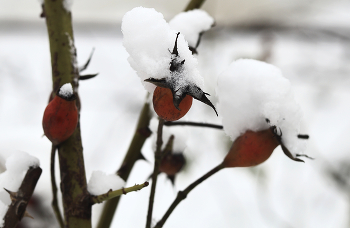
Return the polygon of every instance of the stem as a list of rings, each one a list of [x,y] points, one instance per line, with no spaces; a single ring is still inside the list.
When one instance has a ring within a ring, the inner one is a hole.
[[[123,162],[120,168],[117,173],[123,180],[127,181],[130,173],[136,161],[141,158],[141,150],[144,143],[151,133],[148,127],[151,117],[150,111],[150,107],[149,103],[145,103],[140,114],[135,132],[127,152]],[[98,223],[97,228],[109,228],[121,197],[117,197],[109,200],[105,204],[101,216]]]
[[[170,121],[168,121],[163,124],[166,126],[177,126],[181,125],[188,126],[207,127],[217,129],[223,129],[223,126],[221,125],[212,124],[206,123],[202,123],[186,121],[178,121],[174,122]]]
[[[52,144],[51,157],[51,168],[50,166],[51,172],[51,182],[53,198],[51,204],[54,211],[55,215],[60,227],[63,228],[64,226],[64,224],[63,219],[58,206],[57,195],[57,187],[55,177],[55,155],[56,149],[57,147]]]
[[[163,227],[164,224],[173,211],[180,202],[186,198],[189,193],[190,192],[197,186],[203,182],[205,180],[222,169],[225,168],[223,164],[220,164],[214,168],[197,180],[190,185],[184,190],[183,191],[179,191],[176,198],[168,209],[167,211],[162,218],[156,225],[154,228],[159,228]]]
[[[16,227],[17,224],[25,215],[27,205],[33,193],[36,186],[37,182],[41,175],[42,171],[41,167],[30,167],[27,172],[17,192],[10,192],[7,190],[10,194],[11,200],[12,201],[10,205],[4,218],[4,224],[3,228],[11,228]]]
[[[152,215],[153,211],[154,199],[156,187],[157,180],[159,171],[159,167],[161,158],[161,147],[163,142],[162,141],[162,134],[164,122],[164,119],[160,118],[159,117],[159,122],[158,126],[156,148],[155,155],[154,168],[152,176],[152,183],[149,201],[149,204],[147,217],[146,228],[150,228],[151,227]]]
[[[59,145],[58,150],[58,154],[60,167],[61,185],[65,223],[65,227],[74,228],[87,228],[91,227],[91,208],[90,195],[87,190],[82,143],[80,128],[80,114],[77,127],[71,137]],[[72,17],[71,12],[66,10],[63,5],[65,0],[45,0],[44,5],[45,15],[50,46],[51,61],[52,69],[52,85],[54,94],[64,83],[72,83],[75,95],[77,96],[77,106],[80,110],[80,102],[78,94],[78,82],[79,74],[76,61],[76,51],[74,45],[74,39],[72,23]]]
[[[96,196],[92,196],[92,203],[94,204],[103,202],[122,195],[122,194],[126,194],[125,195],[130,192],[137,191],[143,189],[143,188],[148,186],[150,184],[147,182],[143,183],[145,184],[136,185],[136,184],[132,187],[127,188],[123,188],[118,190],[113,191],[111,190],[104,194]]]
[[[191,0],[187,6],[184,11],[189,11],[195,9],[197,9],[201,7],[205,0]]]

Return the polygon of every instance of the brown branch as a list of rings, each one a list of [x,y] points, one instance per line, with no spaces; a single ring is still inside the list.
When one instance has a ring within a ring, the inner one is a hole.
[[[189,11],[191,10],[200,8],[203,4],[205,0],[191,0],[187,6],[184,11]]]
[[[152,217],[154,201],[155,192],[158,175],[159,171],[159,167],[161,159],[161,147],[163,143],[162,138],[164,119],[160,118],[159,119],[157,135],[157,138],[155,155],[154,168],[152,176],[152,183],[149,201],[149,204],[147,217],[146,228],[150,228],[151,226]]]
[[[190,192],[197,186],[203,182],[205,180],[222,169],[225,168],[223,164],[220,164],[214,168],[197,180],[190,185],[184,190],[183,191],[179,191],[176,198],[171,205],[160,221],[158,222],[154,228],[159,228],[163,227],[164,224],[173,211],[180,202],[186,198],[189,193]]]
[[[64,224],[62,216],[60,210],[58,206],[57,195],[57,188],[55,176],[55,153],[57,148],[56,146],[52,144],[51,157],[51,165],[50,169],[51,173],[51,184],[53,197],[52,202],[51,204],[55,214],[57,220],[61,228],[65,227],[64,226]]]
[[[186,121],[168,121],[163,124],[166,126],[180,126],[178,125],[187,126],[192,126],[203,127],[207,127],[217,129],[223,129],[223,127],[222,125],[210,124],[206,123],[202,123]]]
[[[27,172],[23,180],[21,185],[16,193],[10,193],[11,199],[12,201],[4,218],[4,228],[14,228],[17,224],[23,217],[25,214],[28,203],[33,193],[38,180],[41,176],[42,170],[40,167],[30,167]]]

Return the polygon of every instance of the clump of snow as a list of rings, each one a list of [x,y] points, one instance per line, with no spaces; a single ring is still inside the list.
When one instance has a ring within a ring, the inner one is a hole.
[[[178,14],[170,21],[169,22],[170,27],[175,30],[181,32],[184,36],[186,40],[191,47],[196,47],[197,43],[200,33],[204,32],[208,30],[212,27],[214,23],[214,19],[206,12],[202,10],[198,9],[194,9],[196,10],[186,11],[188,12],[182,12]]]
[[[63,5],[66,11],[70,12],[72,7],[73,1],[74,0],[63,0]]]
[[[150,78],[159,79],[165,78],[169,82],[173,81],[171,77],[182,77],[181,80],[176,80],[182,84],[189,83],[195,83],[199,88],[203,88],[203,78],[201,77],[197,68],[197,60],[193,57],[191,52],[188,47],[188,44],[185,40],[182,34],[179,35],[177,45],[180,60],[185,60],[181,74],[172,74],[169,68],[172,56],[171,53],[174,47],[177,31],[171,29],[168,23],[164,20],[163,15],[154,9],[139,7],[137,7],[126,13],[123,18],[122,22],[123,44],[130,56],[128,60],[130,64],[137,73],[146,89],[152,94],[156,86],[143,80]]]
[[[19,151],[2,151],[0,154],[1,160],[5,162],[5,171],[0,174],[0,187],[1,185],[0,192],[0,228],[3,222],[2,219],[5,215],[8,207],[11,203],[10,197],[8,193],[3,189],[5,188],[13,192],[16,192],[20,186],[25,175],[27,171],[30,167],[38,167],[40,164],[37,158],[32,156],[27,153]]]
[[[92,174],[90,179],[88,183],[88,190],[90,194],[94,195],[98,195],[106,193],[111,189],[113,190],[117,190],[122,188],[125,186],[125,182],[122,178],[115,174],[112,174],[108,175],[105,173],[101,171],[94,171]]]
[[[59,95],[62,97],[68,98],[72,96],[73,94],[73,89],[71,84],[69,83],[64,84],[62,87],[61,87],[59,91]]]
[[[282,132],[282,141],[292,154],[302,153],[305,148],[305,140],[301,140],[297,138],[302,120],[302,114],[299,106],[294,99],[289,80],[283,77],[281,71],[273,65],[255,60],[245,59],[241,59],[232,63],[218,78],[218,86],[216,90],[219,101],[218,106],[219,113],[221,114],[225,132],[233,140],[241,134],[248,130],[257,131],[263,130],[273,125],[277,126]],[[266,119],[270,120],[270,124],[266,123]]]

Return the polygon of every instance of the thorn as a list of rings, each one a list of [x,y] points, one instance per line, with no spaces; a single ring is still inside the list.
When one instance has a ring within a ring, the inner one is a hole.
[[[100,73],[96,73],[96,74],[80,75],[79,78],[79,80],[85,80],[90,79],[95,77]]]
[[[308,156],[309,155],[302,154],[296,154],[296,157],[305,157],[309,159],[313,160],[316,159]]]
[[[11,201],[13,202],[14,201],[17,199],[17,192],[13,192],[8,190],[9,189],[4,188],[5,191],[9,193]]]
[[[125,196],[127,194],[124,187],[123,189],[122,187],[122,191]]]
[[[82,67],[79,67],[79,72],[81,72],[85,70],[85,68],[86,70],[90,62],[94,52],[95,48],[93,48],[87,61]]]
[[[34,217],[30,215],[26,210],[23,217],[27,217],[33,219],[34,219]]]
[[[173,54],[177,56],[178,56],[177,43],[178,37],[180,33],[181,32],[178,32],[176,37],[175,44],[173,50],[171,54]]]
[[[299,134],[296,136],[300,139],[309,139],[309,135],[305,134],[306,135],[300,134]]]
[[[148,161],[146,159],[141,152],[139,154],[139,158],[136,160],[141,160]]]
[[[174,185],[175,180],[175,175],[167,175],[167,177],[171,182],[174,187],[175,183]]]
[[[298,158],[294,157],[293,156],[289,150],[281,143],[281,146],[283,151],[287,157],[288,157],[293,160],[299,162],[304,162],[304,161]]]

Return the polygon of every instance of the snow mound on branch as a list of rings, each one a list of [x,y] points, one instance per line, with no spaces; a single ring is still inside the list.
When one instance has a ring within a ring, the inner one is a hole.
[[[290,152],[294,154],[303,152],[305,148],[305,140],[301,140],[296,137],[299,133],[302,119],[302,114],[299,106],[294,99],[294,97],[289,80],[283,77],[281,71],[273,65],[255,60],[245,59],[241,59],[232,63],[218,78],[218,86],[216,90],[219,101],[218,106],[219,113],[221,114],[225,133],[233,140],[247,130],[258,131],[266,129],[274,125],[282,132],[282,142],[288,148]],[[269,125],[265,119],[270,121]]]
[[[112,174],[108,175],[105,173],[101,171],[93,171],[93,172],[90,179],[88,183],[88,190],[90,194],[95,195],[100,195],[106,193],[111,189],[113,190],[117,190],[122,188],[125,186],[125,182],[122,178],[115,174]]]
[[[165,78],[169,81],[172,76],[169,69],[172,55],[171,54],[175,43],[177,31],[171,29],[169,25],[164,19],[162,14],[153,9],[149,8],[137,7],[126,13],[122,19],[123,44],[130,56],[128,60],[133,69],[136,71],[146,89],[152,94],[156,86],[150,83],[144,82],[145,79],[152,78],[158,79]],[[191,52],[188,47],[188,43],[185,41],[184,37],[181,33],[178,38],[178,50],[180,58],[185,60],[184,69],[181,73],[182,81],[184,83],[192,82],[202,89],[203,86],[203,78],[201,77],[197,68],[197,60],[193,57]]]
[[[196,10],[186,11],[188,12],[182,12],[176,15],[169,23],[170,27],[175,30],[181,32],[184,36],[186,40],[191,47],[196,47],[199,36],[200,33],[208,30],[212,27],[214,23],[214,19],[206,12],[202,10],[198,9],[194,9]]]
[[[0,151],[0,162],[5,163],[0,165],[5,166],[6,170],[0,174],[0,227],[2,227],[3,219],[7,211],[8,207],[11,203],[10,196],[4,189],[5,188],[13,192],[17,192],[20,186],[27,171],[31,167],[38,167],[40,164],[37,158],[32,156],[27,153],[19,151],[9,151]]]

